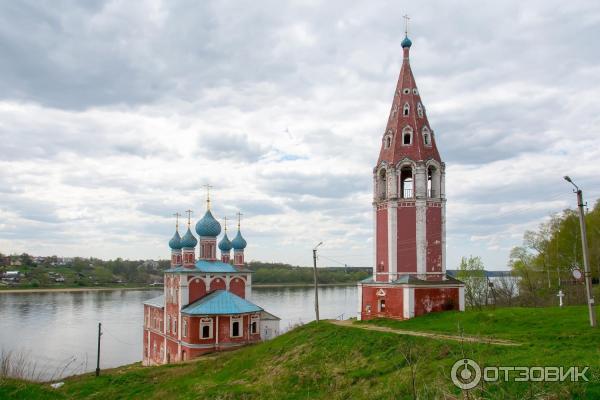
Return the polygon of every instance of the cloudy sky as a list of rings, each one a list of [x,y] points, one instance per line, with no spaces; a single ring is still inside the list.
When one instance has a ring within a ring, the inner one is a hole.
[[[562,176],[569,173],[583,188],[590,204],[600,196],[600,3],[589,1],[418,2],[277,1],[4,1],[0,8],[0,252],[135,258],[168,258],[167,242],[174,230],[173,212],[194,209],[194,221],[204,212],[204,183],[214,185],[213,206],[215,216],[233,218],[239,209],[244,213],[242,229],[249,243],[246,258],[309,265],[312,247],[322,239],[323,265],[370,266],[372,244],[371,181],[401,62],[402,14],[411,14],[411,63],[442,157],[447,164],[448,268],[455,268],[462,255],[481,255],[489,269],[505,269],[510,248],[521,243],[524,230],[535,228],[547,215],[573,205],[576,200]]]

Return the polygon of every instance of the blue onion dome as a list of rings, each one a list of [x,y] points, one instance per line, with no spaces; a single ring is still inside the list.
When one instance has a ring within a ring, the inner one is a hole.
[[[247,242],[246,241],[242,236],[240,231],[238,230],[236,237],[231,242],[233,249],[238,250],[242,250],[247,246]]]
[[[188,227],[187,231],[183,237],[182,236],[181,241],[180,243],[182,248],[193,248],[197,245],[197,240],[192,233],[189,227]]]
[[[171,239],[170,239],[169,243],[169,247],[174,250],[180,250],[182,247],[181,242],[181,238],[178,231],[177,230]]]
[[[402,48],[410,48],[412,44],[412,42],[406,35],[405,37],[401,43]]]
[[[232,243],[229,239],[226,232],[225,233],[218,245],[219,249],[224,252],[229,252],[232,248]]]
[[[215,237],[219,235],[221,231],[221,226],[219,222],[214,218],[210,210],[207,210],[204,216],[197,223],[195,227],[197,234],[202,237]]]

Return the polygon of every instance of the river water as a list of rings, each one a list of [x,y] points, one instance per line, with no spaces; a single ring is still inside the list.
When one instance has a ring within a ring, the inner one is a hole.
[[[125,290],[65,292],[17,293],[0,293],[0,351],[27,360],[29,376],[40,380],[51,380],[66,376],[95,370],[96,364],[98,322],[102,322],[101,368],[109,368],[141,361],[142,345],[143,301],[162,294],[160,290]],[[286,331],[292,326],[314,320],[314,291],[310,288],[287,287],[267,288],[253,287],[251,300],[269,312],[281,318],[280,331]],[[320,318],[336,318],[342,314],[347,318],[356,314],[357,294],[356,286],[321,287],[319,291]]]

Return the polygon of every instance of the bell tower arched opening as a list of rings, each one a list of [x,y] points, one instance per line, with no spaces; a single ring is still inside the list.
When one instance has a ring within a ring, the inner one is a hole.
[[[378,188],[378,200],[382,200],[387,198],[387,172],[385,168],[384,168],[379,171],[378,176],[377,182]]]
[[[401,188],[400,193],[402,198],[414,198],[414,190],[413,171],[410,166],[405,166],[401,168],[400,179]]]
[[[439,198],[441,195],[441,187],[440,170],[436,166],[430,165],[427,170],[427,193],[429,198]]]

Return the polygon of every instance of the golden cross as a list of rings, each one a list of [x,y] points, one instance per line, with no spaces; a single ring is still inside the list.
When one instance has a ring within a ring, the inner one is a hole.
[[[214,187],[209,184],[206,184],[202,186],[206,188],[206,196],[207,210],[210,210],[210,189]]]
[[[407,38],[408,34],[408,30],[410,17],[406,14],[402,17],[405,19],[405,35]]]
[[[226,234],[227,230],[227,218],[225,215],[224,220],[224,231]]]
[[[172,215],[176,216],[176,231],[178,231],[179,221],[179,217],[182,215],[178,212],[177,212]]]
[[[190,209],[188,209],[189,210],[186,210],[187,215],[188,213],[188,228],[191,224],[191,214],[194,212]]]
[[[237,213],[238,219],[238,230],[240,230],[241,216],[244,215],[240,212]]]

